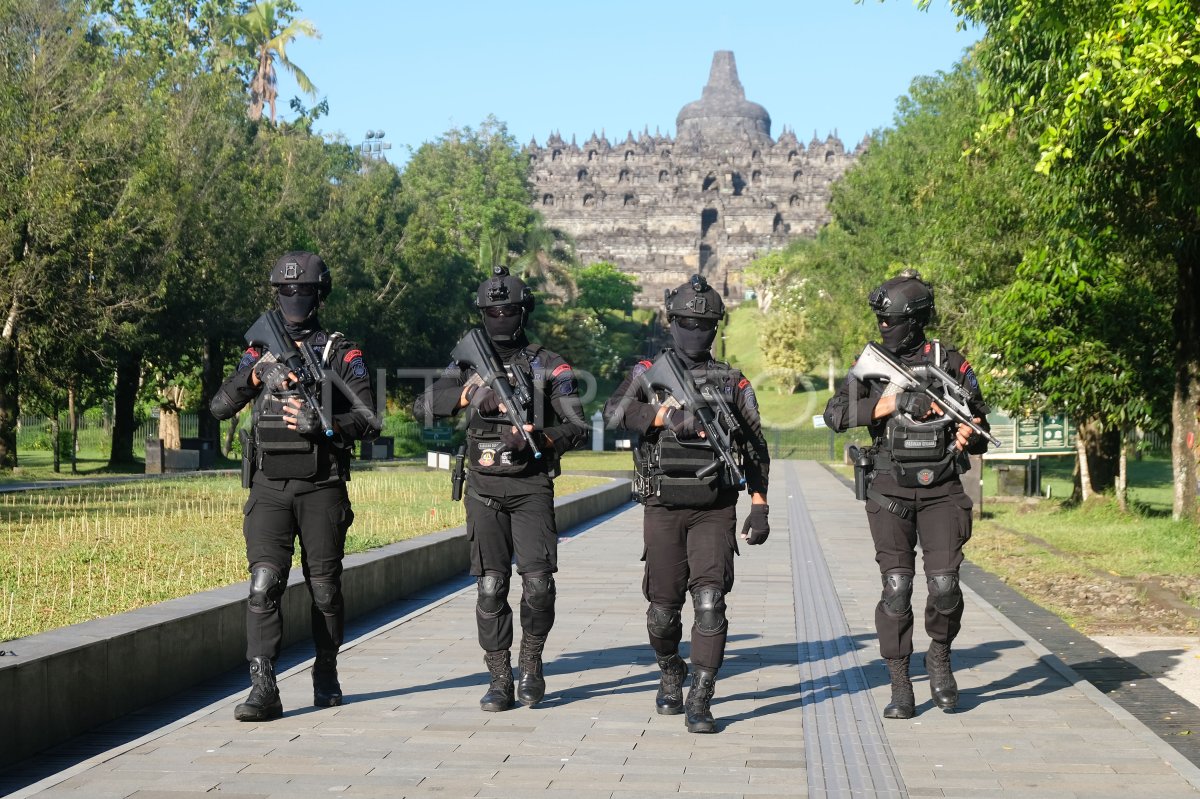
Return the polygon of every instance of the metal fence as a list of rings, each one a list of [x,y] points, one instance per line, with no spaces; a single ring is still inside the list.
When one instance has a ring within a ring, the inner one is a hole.
[[[20,415],[17,424],[17,451],[51,451],[53,417],[34,415]],[[89,414],[80,417],[78,431],[78,451],[106,453],[110,450],[113,424],[111,416]],[[153,418],[144,421],[135,429],[133,445],[135,454],[144,455],[146,438],[158,437],[158,420]],[[196,414],[180,414],[180,437],[196,437],[198,433],[198,418]],[[67,413],[59,417],[60,436],[68,436],[70,427]]]

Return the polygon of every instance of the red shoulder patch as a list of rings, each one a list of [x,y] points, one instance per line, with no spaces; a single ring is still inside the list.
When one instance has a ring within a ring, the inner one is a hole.
[[[924,347],[924,353],[929,355],[930,351],[931,353],[932,347],[931,343],[927,342]]]
[[[259,352],[256,348],[250,347],[245,350],[244,355],[249,355],[256,359],[261,356]]]
[[[356,358],[361,358],[363,354],[360,349],[351,349],[344,357],[344,362],[349,363]]]
[[[959,371],[964,374],[971,368],[969,362],[964,359]]]
[[[554,369],[551,376],[554,378],[558,377],[563,372],[571,371],[572,369],[570,365],[565,362]]]
[[[638,362],[643,366],[648,369],[649,368],[653,365],[651,361],[647,360],[643,360]]]
[[[744,377],[743,377],[738,384],[738,390],[744,389],[750,385],[750,381]]]

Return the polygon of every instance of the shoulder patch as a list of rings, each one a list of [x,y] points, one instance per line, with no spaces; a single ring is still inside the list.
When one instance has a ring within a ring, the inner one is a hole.
[[[251,347],[246,349],[237,367],[238,371],[240,371],[255,363],[260,358],[260,352],[255,348]]]
[[[744,389],[750,385],[749,380],[743,377],[738,384],[738,390]]]
[[[345,363],[351,363],[356,358],[361,359],[363,355],[362,351],[359,349],[352,349],[347,352],[343,358]]]
[[[552,378],[556,378],[563,373],[572,371],[572,367],[567,363],[564,362],[555,368],[552,372]]]

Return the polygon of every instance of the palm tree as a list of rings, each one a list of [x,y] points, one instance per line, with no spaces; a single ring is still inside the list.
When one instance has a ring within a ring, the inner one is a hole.
[[[293,75],[300,89],[314,99],[318,91],[306,74],[286,57],[286,46],[301,36],[320,38],[320,33],[310,19],[292,20],[280,31],[279,26],[283,21],[276,0],[260,0],[245,13],[234,18],[230,26],[234,40],[249,50],[255,61],[254,73],[250,82],[250,96],[249,117],[254,120],[261,119],[264,104],[269,104],[271,122],[276,119],[277,85],[276,62]]]

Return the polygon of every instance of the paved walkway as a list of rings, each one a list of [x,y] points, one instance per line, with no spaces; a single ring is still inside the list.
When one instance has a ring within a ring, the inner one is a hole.
[[[341,661],[347,704],[334,710],[312,708],[308,661],[286,670],[281,683],[286,716],[270,724],[254,725],[233,722],[232,708],[244,695],[243,688],[130,743],[105,752],[14,793],[22,795],[177,799],[211,793],[241,797],[598,797],[816,797],[851,796],[1200,797],[1200,771],[968,589],[964,632],[956,644],[955,665],[963,695],[957,713],[932,708],[919,654],[915,659],[918,717],[883,723],[879,714],[888,697],[885,675],[874,644],[872,617],[880,588],[862,508],[840,481],[815,463],[778,463],[772,491],[772,538],[765,547],[743,547],[736,588],[729,599],[730,645],[714,705],[721,732],[708,736],[687,734],[681,717],[656,716],[652,708],[657,671],[645,641],[644,604],[640,594],[641,512],[635,506],[564,540],[560,552],[559,615],[547,649],[548,698],[541,706],[498,714],[481,713],[477,704],[487,678],[474,632],[474,588],[466,580],[435,597],[402,604],[348,647]],[[919,584],[913,605],[925,604]],[[918,632],[918,653],[928,643]]]

